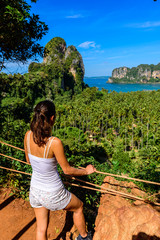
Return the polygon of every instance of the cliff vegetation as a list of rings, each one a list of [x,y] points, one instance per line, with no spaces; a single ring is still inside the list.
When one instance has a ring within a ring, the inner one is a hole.
[[[77,91],[81,91],[85,86],[84,82],[83,81],[84,75],[85,69],[84,71],[84,66],[82,58],[80,54],[77,50],[73,45],[67,47],[66,44],[65,40],[59,37],[56,37],[52,39],[46,44],[44,51],[44,58],[42,63],[40,63],[32,62],[29,66],[29,74],[26,75],[32,78],[35,77],[35,78],[42,77],[46,79],[46,84],[44,85],[48,86],[50,92],[54,92],[54,94],[59,93],[63,91],[70,90],[72,90],[72,92]]]

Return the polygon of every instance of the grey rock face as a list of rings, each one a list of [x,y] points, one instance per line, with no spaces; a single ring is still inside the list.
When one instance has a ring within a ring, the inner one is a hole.
[[[113,78],[122,78],[126,76],[128,69],[127,67],[119,67],[121,68],[117,68],[113,70],[112,75]]]

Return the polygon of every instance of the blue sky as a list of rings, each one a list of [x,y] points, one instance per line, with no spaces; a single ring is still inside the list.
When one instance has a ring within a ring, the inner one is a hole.
[[[74,45],[82,55],[85,67],[85,76],[109,76],[114,68],[122,66],[132,67],[141,64],[156,64],[160,62],[160,0],[155,1],[151,0],[91,0],[72,1],[60,0],[38,0],[36,4],[32,3],[28,0],[27,2],[32,5],[32,11],[40,16],[40,20],[45,22],[48,25],[49,29],[48,33],[43,38],[40,43],[44,46],[48,41],[54,37],[62,37],[66,41],[67,46]],[[16,71],[25,72],[28,65],[17,67],[13,64],[9,64],[8,67],[9,71]]]

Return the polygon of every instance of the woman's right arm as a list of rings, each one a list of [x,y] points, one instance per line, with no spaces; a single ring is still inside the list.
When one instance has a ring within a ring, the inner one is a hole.
[[[24,140],[24,147],[26,160],[29,164],[30,163],[28,155],[27,146],[27,137],[28,131],[25,135]]]
[[[63,171],[66,175],[79,176],[87,175],[95,172],[96,170],[94,166],[93,165],[89,165],[84,169],[78,169],[70,166],[69,162],[67,160],[64,152],[64,148],[62,143],[60,139],[56,138],[53,140],[52,147],[53,151],[55,156]]]

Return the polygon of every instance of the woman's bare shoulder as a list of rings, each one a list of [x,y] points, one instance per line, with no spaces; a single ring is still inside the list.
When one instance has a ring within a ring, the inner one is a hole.
[[[57,152],[58,151],[59,152],[63,152],[64,150],[62,142],[58,137],[54,137],[52,141],[51,148],[53,152],[54,156]]]
[[[51,141],[55,144],[62,144],[62,142],[58,137],[54,137],[53,135],[53,141]]]
[[[24,138],[26,138],[28,134],[31,130],[28,130],[25,134]]]

